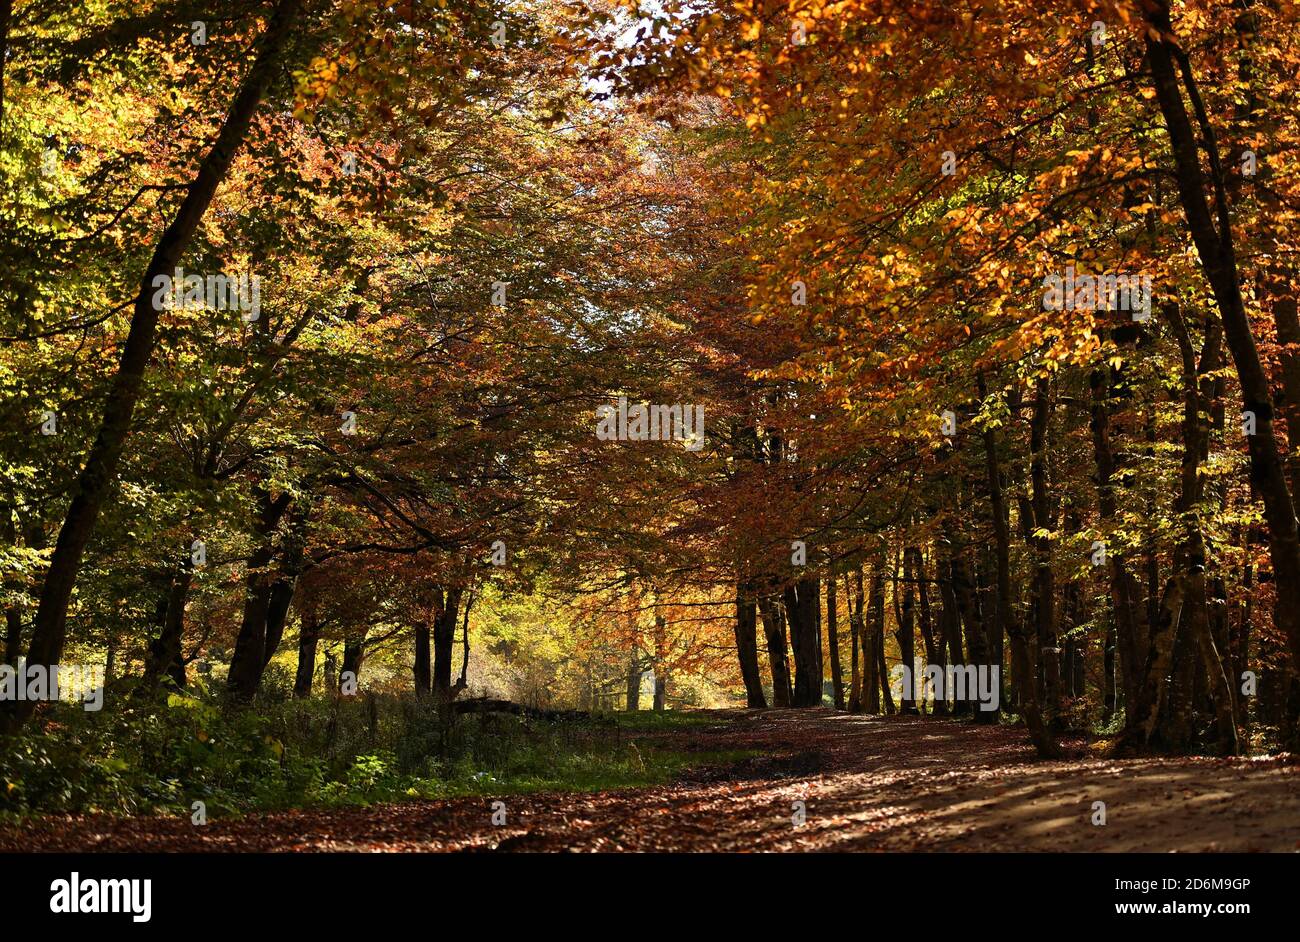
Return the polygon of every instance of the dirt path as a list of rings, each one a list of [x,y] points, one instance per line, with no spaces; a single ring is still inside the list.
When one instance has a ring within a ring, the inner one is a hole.
[[[1021,733],[1010,729],[973,727],[946,720],[852,716],[825,711],[718,712],[718,725],[647,736],[670,736],[678,748],[762,750],[763,755],[732,767],[698,769],[671,786],[588,794],[506,796],[507,824],[492,826],[489,798],[476,797],[358,809],[277,813],[195,827],[187,819],[147,818],[118,821],[97,817],[50,819],[22,830],[0,829],[0,850],[417,851],[471,850],[662,851],[916,851],[1294,851],[1300,848],[1300,764],[1292,757],[1264,760],[1171,759],[1035,761]],[[1093,801],[1106,802],[1107,824],[1092,825]],[[792,805],[804,801],[807,823],[794,826]]]

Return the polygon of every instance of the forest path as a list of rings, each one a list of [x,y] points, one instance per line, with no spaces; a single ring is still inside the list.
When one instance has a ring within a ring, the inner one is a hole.
[[[385,851],[504,850],[535,851],[791,851],[795,850],[892,851],[1294,851],[1300,848],[1300,767],[1291,756],[1256,761],[1200,758],[1036,761],[1022,731],[927,718],[863,716],[817,710],[713,711],[717,724],[636,735],[638,741],[666,740],[675,749],[758,751],[762,754],[731,766],[696,768],[672,785],[591,793],[553,793],[505,796],[507,824],[491,825],[491,797],[480,796],[349,809],[269,813],[197,827],[179,818],[54,818],[20,830],[0,829],[0,850]],[[1106,802],[1107,825],[1092,825],[1093,801]],[[793,825],[793,802],[805,802],[806,824]]]

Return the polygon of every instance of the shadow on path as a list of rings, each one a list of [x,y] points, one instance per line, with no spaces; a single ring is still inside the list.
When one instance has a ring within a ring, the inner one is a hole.
[[[1300,848],[1300,775],[1289,757],[1265,760],[1206,758],[1036,761],[1021,731],[942,719],[863,716],[817,710],[714,711],[718,724],[644,735],[644,740],[668,739],[675,748],[758,751],[762,754],[732,766],[694,769],[673,785],[587,794],[557,793],[506,797],[507,825],[491,825],[491,797],[471,797],[353,809],[272,813],[195,827],[185,818],[112,819],[100,816],[47,818],[22,828],[0,828],[0,850],[348,851],[1207,851],[1294,851]],[[1092,824],[1095,801],[1106,803],[1106,826]],[[803,802],[807,820],[796,827],[795,802]]]

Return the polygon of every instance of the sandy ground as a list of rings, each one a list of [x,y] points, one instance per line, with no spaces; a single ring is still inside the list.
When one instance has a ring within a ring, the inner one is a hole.
[[[195,827],[185,818],[114,819],[98,816],[48,818],[28,827],[0,829],[0,850],[96,851],[621,851],[1300,851],[1300,761],[1290,755],[1262,760],[1201,758],[1037,761],[1021,730],[972,726],[942,719],[854,716],[826,710],[716,711],[717,725],[646,736],[671,738],[678,748],[760,750],[763,754],[734,766],[696,769],[674,785],[588,794],[506,796],[506,824],[493,826],[490,797],[415,802],[370,808],[275,813]],[[1093,824],[1096,801],[1105,802],[1106,825]],[[796,802],[802,802],[806,820],[796,825]]]

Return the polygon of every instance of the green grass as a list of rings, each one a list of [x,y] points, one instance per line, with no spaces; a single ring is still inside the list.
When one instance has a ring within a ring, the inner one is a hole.
[[[506,714],[468,715],[447,723],[429,703],[391,695],[350,700],[269,698],[246,710],[224,703],[220,694],[201,691],[144,705],[121,702],[97,714],[58,706],[40,728],[0,741],[0,816],[13,819],[48,813],[106,812],[119,815],[189,812],[193,801],[203,801],[210,819],[264,810],[366,805],[423,798],[567,791],[586,792],[664,784],[693,768],[737,763],[753,752],[699,750],[694,742],[677,742],[671,733],[718,724],[716,718],[688,713],[603,714],[581,719],[533,720]]]
[[[653,731],[679,729],[693,729],[721,724],[717,717],[695,712],[669,711],[659,712],[643,710],[630,713],[622,712],[603,714],[621,729],[640,731]]]
[[[742,750],[699,752],[681,752],[625,743],[622,749],[551,755],[543,763],[526,763],[494,773],[475,772],[446,779],[426,779],[415,783],[407,797],[444,798],[465,795],[495,795],[524,794],[553,791],[572,792],[596,792],[666,784],[692,768],[724,766],[741,762],[757,753]]]

